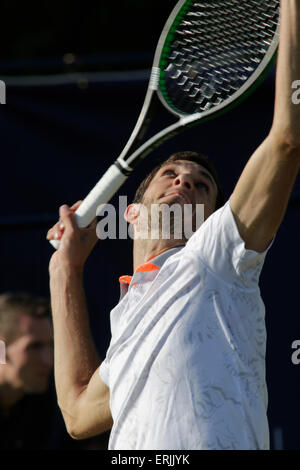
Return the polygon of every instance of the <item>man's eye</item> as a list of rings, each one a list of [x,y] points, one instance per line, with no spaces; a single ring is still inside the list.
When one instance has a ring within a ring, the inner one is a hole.
[[[174,170],[169,169],[164,171],[163,175],[168,175],[177,176]]]
[[[197,183],[197,187],[201,189],[204,189],[207,193],[209,190],[209,189],[208,185],[202,182],[198,182],[200,183]]]

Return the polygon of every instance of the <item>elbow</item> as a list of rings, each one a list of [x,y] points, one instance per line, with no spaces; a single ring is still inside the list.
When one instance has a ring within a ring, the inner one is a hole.
[[[78,421],[74,412],[69,410],[67,410],[58,403],[58,405],[61,411],[64,421],[67,433],[69,434],[72,439],[76,440],[80,440],[81,438],[81,434],[77,424]]]
[[[96,428],[98,429],[85,429],[83,428],[81,429],[77,426],[71,423],[66,424],[66,428],[67,432],[72,439],[77,440],[82,440],[90,438],[102,433],[111,429],[111,425],[107,425],[109,426],[103,425]]]
[[[66,422],[65,425],[66,423],[66,429],[68,434],[72,439],[76,440],[80,440],[78,433],[77,433],[75,428],[71,426],[68,426]]]
[[[77,418],[76,416],[72,416],[61,409],[64,420],[67,432],[72,439],[77,440],[81,440],[90,438],[102,433],[111,429],[113,423],[111,418],[106,420],[101,420],[94,422],[88,422],[84,419]]]
[[[66,419],[64,415],[63,415],[66,428],[67,432],[72,439],[77,440],[81,440],[86,438],[86,435],[83,433],[82,432],[76,423],[76,421],[72,419]]]
[[[71,438],[75,440],[79,440],[83,439],[83,438],[76,428],[77,427],[71,426],[67,426],[66,424],[66,428],[67,432]]]

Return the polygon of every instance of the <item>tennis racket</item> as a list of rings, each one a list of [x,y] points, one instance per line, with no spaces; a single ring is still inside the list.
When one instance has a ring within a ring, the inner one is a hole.
[[[161,34],[156,50],[148,88],[141,112],[132,134],[122,153],[106,172],[85,199],[75,213],[78,227],[87,227],[103,207],[113,196],[140,162],[154,149],[183,130],[227,111],[237,104],[254,90],[264,77],[275,56],[279,40],[280,0],[179,0],[172,12]],[[154,114],[158,102],[177,117],[177,121],[144,142],[144,136]],[[57,249],[60,241],[52,240],[52,245]]]

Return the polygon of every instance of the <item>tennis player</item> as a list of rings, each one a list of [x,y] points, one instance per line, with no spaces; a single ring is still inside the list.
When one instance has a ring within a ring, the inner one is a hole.
[[[150,208],[152,204],[205,204],[205,221],[189,239],[135,239],[133,253],[134,275],[121,278],[122,295],[119,303],[111,312],[111,342],[105,358],[101,365],[91,337],[82,279],[83,266],[97,240],[95,232],[96,221],[87,229],[77,229],[74,213],[80,202],[70,208],[65,205],[60,208],[60,219],[65,227],[56,224],[48,233],[48,239],[61,239],[60,249],[51,257],[50,271],[55,347],[55,375],[58,400],[69,434],[77,439],[86,438],[112,428],[109,449],[189,449],[268,449],[267,394],[265,379],[265,356],[266,340],[263,303],[260,296],[258,281],[266,254],[284,216],[300,164],[300,107],[292,103],[292,83],[300,77],[300,3],[296,0],[282,0],[282,13],[274,119],[270,133],[249,160],[229,200],[221,208],[220,188],[214,171],[205,160],[192,154],[177,154],[149,176],[139,189],[133,204],[128,207],[125,217],[137,231],[150,221],[141,216],[139,202]]]

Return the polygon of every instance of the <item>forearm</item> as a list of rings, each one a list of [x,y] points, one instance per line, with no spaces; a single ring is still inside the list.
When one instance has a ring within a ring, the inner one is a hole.
[[[73,405],[80,393],[84,390],[93,374],[99,365],[100,361],[91,335],[83,285],[82,272],[78,270],[57,267],[50,274],[50,279],[51,301],[54,327],[55,361],[55,380],[59,406],[68,413],[72,413]]]
[[[300,105],[294,104],[292,98],[293,90],[292,85],[296,80],[300,80],[300,4],[299,0],[281,0],[281,21],[280,40],[277,67],[276,84],[275,107],[273,126],[272,130],[283,140],[294,145],[298,146],[300,141]]]

